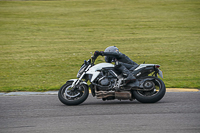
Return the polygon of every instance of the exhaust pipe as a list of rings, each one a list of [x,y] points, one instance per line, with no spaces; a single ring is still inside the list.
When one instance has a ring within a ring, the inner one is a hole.
[[[106,98],[112,99],[127,100],[131,100],[132,99],[132,95],[131,92],[127,91],[118,92],[112,91],[107,92],[109,91],[96,91],[96,95],[97,99],[108,99]]]
[[[121,100],[123,100],[132,99],[132,96],[131,92],[127,91],[122,91],[124,92],[115,92],[115,98]]]

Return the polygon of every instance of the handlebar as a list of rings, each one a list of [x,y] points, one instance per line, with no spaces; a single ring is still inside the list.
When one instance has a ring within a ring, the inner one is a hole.
[[[93,56],[91,56],[92,61],[91,64],[94,65],[94,63],[97,58]]]

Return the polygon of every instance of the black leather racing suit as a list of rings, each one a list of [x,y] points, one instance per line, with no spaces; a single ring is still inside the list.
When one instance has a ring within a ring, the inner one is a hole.
[[[110,63],[114,61],[115,63],[115,68],[118,70],[122,71],[123,75],[127,76],[126,80],[135,80],[135,77],[130,73],[132,72],[128,71],[132,69],[133,70],[139,65],[133,61],[127,56],[124,54],[120,52],[104,52],[102,53],[104,57],[105,55],[107,58],[106,62]]]
[[[120,52],[103,52],[103,56],[107,56],[108,58],[108,60],[106,62],[110,63],[114,61],[119,63],[116,63],[116,65],[124,65],[127,69],[131,69],[131,68],[139,65],[133,61],[127,56],[124,54]]]

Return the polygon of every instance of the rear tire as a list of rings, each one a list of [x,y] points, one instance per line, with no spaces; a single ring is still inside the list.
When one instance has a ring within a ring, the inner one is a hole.
[[[61,102],[66,105],[72,106],[73,105],[78,105],[84,102],[87,98],[89,94],[89,90],[87,85],[83,84],[80,85],[79,88],[76,89],[78,90],[72,91],[72,88],[71,87],[73,82],[67,82],[67,83],[63,85],[60,89],[58,93],[58,97]]]
[[[153,103],[157,102],[163,98],[165,94],[166,90],[166,88],[164,82],[160,79],[156,77],[152,77],[154,76],[151,77],[147,77],[145,78],[154,79],[153,81],[155,86],[153,90],[149,91],[143,91],[139,90],[133,91],[133,95],[139,102],[144,103]]]

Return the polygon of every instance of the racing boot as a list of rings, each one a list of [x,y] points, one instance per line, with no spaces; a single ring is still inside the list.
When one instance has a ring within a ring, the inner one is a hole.
[[[124,80],[127,82],[125,83],[132,82],[136,81],[135,75],[134,77],[133,75],[125,66],[121,65],[117,67],[122,73],[124,77],[126,77]]]

